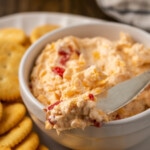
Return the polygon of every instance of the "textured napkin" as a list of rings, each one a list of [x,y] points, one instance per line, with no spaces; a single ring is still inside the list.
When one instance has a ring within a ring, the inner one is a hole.
[[[136,26],[145,30],[150,31],[150,0],[96,0],[99,7],[108,15],[112,17],[121,22]]]

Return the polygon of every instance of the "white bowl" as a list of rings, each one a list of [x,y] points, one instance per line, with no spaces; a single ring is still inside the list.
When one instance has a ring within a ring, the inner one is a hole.
[[[84,130],[79,129],[75,129],[62,132],[58,137],[56,131],[52,130],[49,131],[44,129],[45,115],[43,109],[44,107],[32,94],[29,87],[29,80],[30,72],[33,66],[34,62],[38,55],[45,46],[46,44],[56,40],[65,36],[72,35],[80,37],[89,37],[102,36],[111,39],[111,40],[118,39],[119,33],[121,31],[127,32],[137,41],[146,45],[150,47],[150,35],[142,30],[125,25],[121,24],[112,23],[108,23],[104,23],[88,24],[76,25],[65,28],[63,28],[47,34],[40,39],[28,49],[23,58],[19,70],[19,75],[20,89],[23,100],[31,116],[35,122],[40,128],[41,130],[59,143],[63,145],[73,149],[92,150],[98,149],[106,150],[110,150],[126,149],[135,145],[141,142],[149,136],[150,136],[150,109],[147,110],[139,114],[132,117],[116,121],[112,121],[108,123],[104,124],[104,126],[100,128],[92,127],[88,127]]]

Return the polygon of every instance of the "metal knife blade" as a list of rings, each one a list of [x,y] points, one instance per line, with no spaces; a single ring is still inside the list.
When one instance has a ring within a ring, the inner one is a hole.
[[[108,90],[106,95],[105,97],[101,97],[101,95],[98,96],[97,107],[102,110],[108,114],[113,112],[129,103],[130,102],[139,94],[150,84],[150,71],[147,71],[133,78],[120,83],[113,87]]]

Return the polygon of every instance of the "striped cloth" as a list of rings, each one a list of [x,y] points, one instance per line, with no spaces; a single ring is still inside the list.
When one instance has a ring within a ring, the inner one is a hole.
[[[129,24],[141,28],[150,32],[150,0],[96,0],[97,3],[100,8],[108,15],[112,17],[121,22]]]

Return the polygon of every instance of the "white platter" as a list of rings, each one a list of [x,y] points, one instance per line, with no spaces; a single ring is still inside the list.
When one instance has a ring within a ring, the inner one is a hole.
[[[40,25],[49,23],[53,24],[57,24],[63,27],[75,24],[85,23],[90,22],[99,22],[103,20],[93,19],[88,17],[84,17],[76,15],[65,14],[59,13],[55,13],[39,12],[35,12],[33,13],[20,13],[7,16],[1,17],[0,20],[0,28],[11,27],[15,27],[23,29],[27,34],[30,34],[32,29]]]
[[[44,24],[50,23],[53,24],[57,24],[63,27],[75,24],[78,24],[92,22],[100,22],[104,20],[89,18],[91,17],[86,17],[75,15],[60,13],[55,13],[39,12],[30,13],[30,12],[28,13],[20,13],[2,17],[0,19],[0,28],[13,27],[19,28],[24,30],[28,36],[29,34],[30,36],[31,31],[37,26]],[[41,142],[42,143],[46,144],[51,150],[70,150],[58,144],[49,138],[44,134],[34,125],[34,128],[39,134]],[[134,147],[129,149],[130,150],[149,150],[150,144],[150,138],[148,139],[147,139],[143,142],[139,144]]]

